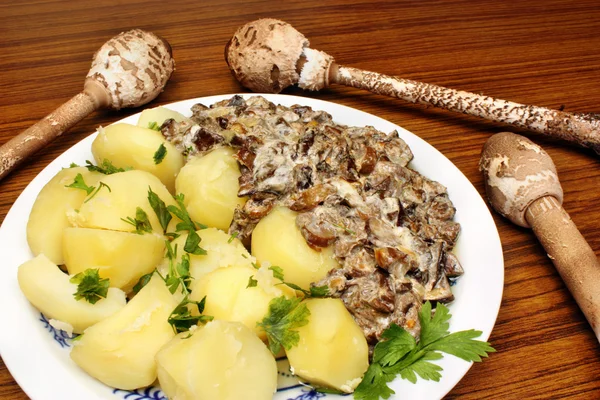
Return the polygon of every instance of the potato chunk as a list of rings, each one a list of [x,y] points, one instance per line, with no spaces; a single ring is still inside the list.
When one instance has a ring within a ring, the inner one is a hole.
[[[281,282],[274,279],[271,271],[264,267],[259,270],[246,266],[233,266],[225,268],[219,268],[199,279],[190,296],[192,300],[199,301],[206,295],[204,314],[213,316],[217,319],[240,322],[249,328],[263,340],[266,340],[266,334],[262,328],[255,325],[264,318],[268,311],[269,302],[274,298],[284,295],[288,297],[295,297],[295,292],[291,289],[284,285],[276,285]],[[254,287],[247,287],[251,276],[258,284]]]
[[[124,172],[104,176],[101,181],[109,187],[110,191],[104,187],[86,203],[82,204],[79,211],[71,220],[76,226],[90,228],[97,228],[129,232],[134,230],[133,226],[123,221],[128,217],[134,218],[136,214],[136,208],[140,207],[147,215],[154,232],[162,234],[163,230],[157,217],[150,205],[148,199],[148,191],[150,187],[167,205],[175,204],[173,197],[159,179],[147,172],[138,170],[132,170]]]
[[[348,393],[352,392],[360,382],[369,365],[368,354],[368,345],[362,332],[340,299],[325,298],[327,299],[309,299],[305,301],[306,305],[311,313],[308,324],[298,329],[300,340],[298,345],[287,351],[288,360],[295,374],[315,384],[334,388]]]
[[[99,133],[92,145],[92,152],[97,163],[101,163],[106,159],[110,160],[116,167],[123,168],[131,167],[135,169],[146,171],[151,173],[160,179],[170,192],[174,192],[175,184],[175,178],[184,164],[184,158],[179,151],[158,132],[154,130],[123,123],[119,123],[99,129]],[[155,154],[161,145],[165,147],[166,153],[162,161],[157,164],[154,159]]]
[[[122,310],[87,329],[81,339],[76,341],[70,355],[74,362],[90,375],[107,385],[116,388],[129,390],[146,386],[151,384],[157,379],[157,369],[155,356],[159,349],[173,338],[175,334],[167,319],[178,303],[161,278],[155,275],[150,281]]]
[[[185,116],[177,112],[164,107],[156,107],[152,108],[143,110],[141,114],[137,123],[137,126],[145,128],[149,128],[151,123],[156,123],[160,127],[165,120],[169,119],[173,119],[178,122],[184,121],[188,119]]]
[[[121,310],[126,304],[125,292],[115,288],[109,288],[106,299],[98,300],[94,305],[83,299],[75,300],[73,294],[77,292],[77,285],[70,282],[70,276],[64,273],[50,260],[45,255],[41,254],[25,263],[18,268],[18,279],[19,285],[26,298],[47,317],[64,322],[72,326],[73,332],[80,333],[89,327]]]
[[[245,204],[246,199],[237,197],[239,186],[238,179],[241,175],[237,162],[233,157],[234,150],[228,147],[220,147],[203,156],[189,159],[187,164],[182,168],[176,180],[176,191],[185,195],[185,204],[192,219],[211,227],[227,230],[233,218],[233,214],[236,207]]]
[[[252,264],[255,260],[248,252],[239,239],[233,238],[228,234],[220,230],[214,228],[200,229],[197,232],[201,239],[200,246],[207,251],[207,255],[196,255],[190,254],[190,273],[193,279],[191,285],[191,289],[194,290],[196,284],[203,276],[216,269],[221,267],[236,266],[245,266],[252,267]],[[181,262],[181,257],[184,253],[183,249],[188,235],[187,233],[183,233],[177,239],[173,240],[171,244],[174,249],[177,245],[177,262]],[[160,270],[163,275],[168,272],[168,259],[165,258]]]
[[[297,213],[285,207],[278,207],[261,220],[254,229],[252,236],[252,253],[260,263],[268,262],[272,265],[276,265],[284,269],[285,280],[308,290],[311,283],[319,280],[325,277],[328,271],[340,266],[334,258],[333,246],[317,251],[309,247],[295,223]]]
[[[62,248],[63,231],[65,227],[71,226],[67,214],[72,213],[81,206],[87,195],[84,190],[73,188],[67,188],[66,186],[72,184],[77,174],[82,174],[86,184],[93,187],[103,175],[97,172],[89,172],[86,167],[64,168],[49,181],[39,193],[32,208],[27,225],[27,241],[34,255],[43,253],[54,263],[60,265],[64,263]]]
[[[265,345],[245,326],[239,323],[215,320],[197,328],[191,337],[186,338],[189,334],[185,332],[178,335],[163,347],[156,356],[158,367],[158,377],[161,387],[169,399],[186,400],[208,399],[213,400],[260,400],[271,399],[277,387],[277,371],[275,359]]]
[[[90,268],[97,268],[101,277],[110,279],[110,286],[120,288],[126,292],[130,291],[142,275],[148,274],[158,266],[163,258],[165,244],[163,236],[155,234],[144,234],[84,228],[65,228],[64,233],[64,238],[63,242],[65,259],[65,263],[70,274],[76,274]]]

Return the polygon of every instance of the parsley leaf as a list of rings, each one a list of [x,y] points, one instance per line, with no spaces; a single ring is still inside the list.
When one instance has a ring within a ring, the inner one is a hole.
[[[78,173],[74,179],[73,183],[69,184],[70,185],[65,185],[65,187],[74,188],[84,190],[87,194],[88,195],[92,193],[96,187],[92,186],[88,186],[85,182],[83,177],[81,173]]]
[[[380,398],[387,399],[395,392],[386,385],[397,375],[415,384],[418,376],[425,380],[440,381],[442,368],[433,362],[442,358],[442,353],[450,354],[467,361],[479,361],[495,350],[489,343],[475,340],[483,332],[474,330],[469,330],[449,333],[449,320],[451,316],[447,307],[439,302],[433,314],[430,302],[426,302],[418,313],[421,326],[421,334],[418,342],[404,329],[394,324],[382,334],[381,341],[375,346],[372,363],[369,367],[363,379],[354,392],[354,397],[359,400],[376,400]]]
[[[99,299],[106,298],[109,287],[109,279],[105,278],[100,278],[99,273],[99,269],[88,269],[77,274],[70,278],[70,282],[78,285],[77,290],[73,295],[76,300],[84,299],[94,305]]]
[[[156,121],[153,121],[148,123],[148,129],[156,130],[157,131],[161,131],[161,128]]]
[[[147,214],[144,210],[137,206],[135,218],[128,217],[125,219],[121,218],[121,220],[135,227],[135,233],[142,234],[145,232],[152,233],[152,227]]]
[[[166,255],[169,260],[169,271],[167,275],[164,279],[169,290],[173,295],[181,286],[181,291],[185,296],[172,312],[168,318],[168,322],[176,333],[189,331],[191,327],[196,325],[200,322],[206,322],[212,320],[213,316],[202,315],[205,306],[206,296],[199,302],[193,301],[189,299],[190,292],[189,287],[192,278],[189,271],[190,265],[189,254],[184,254],[179,262],[175,265],[175,260],[177,257],[177,246],[173,247],[167,239],[166,244]],[[198,311],[198,315],[194,315],[190,310],[189,305],[195,305]]]
[[[88,186],[85,182],[83,177],[81,173],[78,173],[74,179],[73,183],[69,185],[65,185],[65,187],[80,189],[86,192],[89,197],[90,193],[92,195],[83,202],[86,203],[90,200],[99,192],[102,187],[106,187],[111,193],[111,190],[109,186],[102,182],[99,182],[99,186],[97,188],[93,186]]]
[[[206,251],[199,246],[201,239],[195,230],[202,229],[206,229],[207,227],[192,220],[188,213],[184,203],[184,194],[179,194],[174,197],[178,205],[179,206],[171,205],[167,206],[167,210],[178,218],[183,222],[178,223],[176,227],[176,231],[181,231],[188,230],[188,235],[184,247],[185,251],[191,254],[198,255],[207,255]]]
[[[284,272],[282,268],[278,266],[272,266],[267,268],[273,272],[273,277],[281,281],[281,284],[285,285],[295,290],[303,293],[306,298],[311,297],[327,297],[329,294],[329,289],[327,285],[319,286],[315,287],[311,286],[309,290],[304,289],[299,286],[295,284],[290,282],[286,282],[284,276]],[[254,263],[253,265],[257,270],[258,268]]]
[[[248,283],[246,287],[247,288],[256,287],[258,283],[258,282],[255,278],[254,280],[254,276],[253,275],[249,277]]]
[[[134,286],[132,290],[133,295],[135,295],[145,286],[149,283],[155,271],[153,271],[140,277],[138,281]]]
[[[283,270],[281,267],[277,266],[272,266],[268,268],[268,269],[272,271],[273,275],[273,277],[279,280],[284,281],[284,277]]]
[[[304,326],[308,323],[308,319],[310,312],[306,305],[298,298],[287,299],[284,295],[270,300],[268,314],[257,325],[265,330],[269,344],[269,348],[273,354],[278,354],[282,347],[288,350],[297,345],[299,341],[299,332],[294,329]]]
[[[159,147],[156,151],[153,156],[154,164],[160,164],[164,159],[167,153],[167,149],[162,142]]]
[[[148,200],[150,205],[154,211],[163,229],[163,232],[165,232],[172,217],[166,206],[165,202],[161,199],[159,197],[156,193],[152,191],[151,187],[149,185],[148,190]]]
[[[89,171],[93,171],[108,175],[120,172],[124,172],[132,169],[131,167],[125,168],[118,168],[114,166],[110,160],[104,159],[102,163],[98,166],[94,165],[88,160],[86,160],[86,164],[85,166]]]
[[[196,325],[200,322],[207,322],[213,320],[214,317],[206,315],[202,315],[206,298],[206,296],[199,302],[189,300],[187,295],[178,305],[169,316],[168,321],[176,333],[184,332],[190,330],[190,328]],[[196,305],[199,315],[193,315],[188,306],[188,305]]]

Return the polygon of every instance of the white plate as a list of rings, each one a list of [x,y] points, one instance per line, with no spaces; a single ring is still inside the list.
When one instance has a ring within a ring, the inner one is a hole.
[[[26,223],[35,198],[44,185],[62,168],[73,162],[83,165],[86,159],[93,160],[91,149],[94,134],[76,144],[48,165],[27,187],[14,204],[0,228],[1,267],[0,290],[1,321],[0,348],[2,358],[16,380],[26,393],[34,400],[50,399],[79,400],[160,399],[160,394],[153,391],[146,393],[115,392],[82,372],[70,359],[68,349],[70,342],[42,321],[40,313],[30,305],[19,289],[17,278],[17,266],[33,257],[26,242]],[[482,331],[481,340],[487,340],[495,323],[501,301],[504,275],[502,250],[496,227],[485,203],[465,176],[443,155],[423,140],[402,128],[375,116],[341,105],[302,97],[279,95],[264,95],[269,101],[288,106],[300,104],[329,112],[336,122],[355,126],[370,125],[383,132],[397,130],[416,155],[410,166],[426,176],[445,185],[457,210],[455,220],[461,224],[462,230],[455,251],[465,270],[464,274],[453,288],[456,300],[449,306],[452,314],[450,329],[456,331],[474,328]],[[447,354],[439,363],[443,368],[442,379],[438,382],[420,380],[415,384],[398,379],[391,384],[397,398],[416,399],[439,399],[449,392],[467,372],[471,364]],[[222,95],[188,100],[171,104],[166,106],[189,116],[192,104],[201,103],[208,105],[233,95]],[[278,392],[274,399],[318,399],[324,395],[307,393],[306,389],[297,388]],[[139,115],[133,115],[119,122],[136,123]]]

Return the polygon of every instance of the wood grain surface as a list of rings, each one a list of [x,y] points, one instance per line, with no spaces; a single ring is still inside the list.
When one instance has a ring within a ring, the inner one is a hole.
[[[136,0],[67,1],[53,0],[5,0],[0,5],[0,144],[4,143],[80,91],[94,51],[109,38],[132,27],[150,30],[166,38],[172,45],[177,68],[166,89],[151,105],[158,105],[190,98],[244,91],[229,73],[223,58],[224,45],[240,25],[261,17],[275,17],[291,23],[311,40],[312,47],[328,52],[341,64],[470,91],[524,103],[579,112],[600,111],[600,5],[597,1],[533,0],[516,2],[452,0],[444,1],[252,1],[234,0],[172,1]],[[532,232],[516,226],[494,213],[504,250],[505,278],[503,301],[490,341],[498,351],[483,363],[476,364],[446,398],[493,399],[600,398],[600,350],[595,336]],[[378,115],[407,129],[424,139],[455,163],[484,197],[483,179],[477,167],[482,146],[488,137],[507,128],[473,118],[342,87],[332,87],[317,93],[288,88],[286,93],[332,101]],[[600,255],[600,157],[592,151],[519,130],[546,149],[555,162],[565,194],[564,206],[596,254]],[[101,126],[140,110],[95,112],[0,182],[0,222],[22,190],[50,161]],[[0,361],[0,399],[27,399]]]

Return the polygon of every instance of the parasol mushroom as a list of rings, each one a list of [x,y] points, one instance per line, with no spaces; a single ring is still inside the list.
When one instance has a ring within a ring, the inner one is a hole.
[[[174,69],[175,64],[172,55],[171,47],[166,40],[152,33],[138,29],[134,29],[118,35],[109,40],[95,53],[90,70],[87,75],[83,91],[72,98],[47,116],[0,147],[0,180],[29,156],[37,151],[95,110],[107,107],[117,110],[124,107],[138,107],[151,101],[163,90]]]
[[[592,149],[600,154],[600,117],[595,114],[574,114],[546,108],[522,104],[438,86],[344,66],[335,63],[334,58],[326,53],[310,48],[307,38],[287,23],[276,19],[258,19],[239,28],[226,46],[225,57],[230,69],[237,80],[251,91],[277,93],[291,85],[298,84],[302,89],[319,90],[333,83],[369,90],[374,93],[395,97],[414,103],[426,104],[515,126],[561,138]]]
[[[594,252],[579,231],[562,206],[563,194],[552,159],[544,150],[525,137],[507,132],[493,135],[484,146],[480,162],[480,168],[484,173],[487,195],[493,208],[519,226],[530,227],[544,248],[600,341],[600,264]]]

